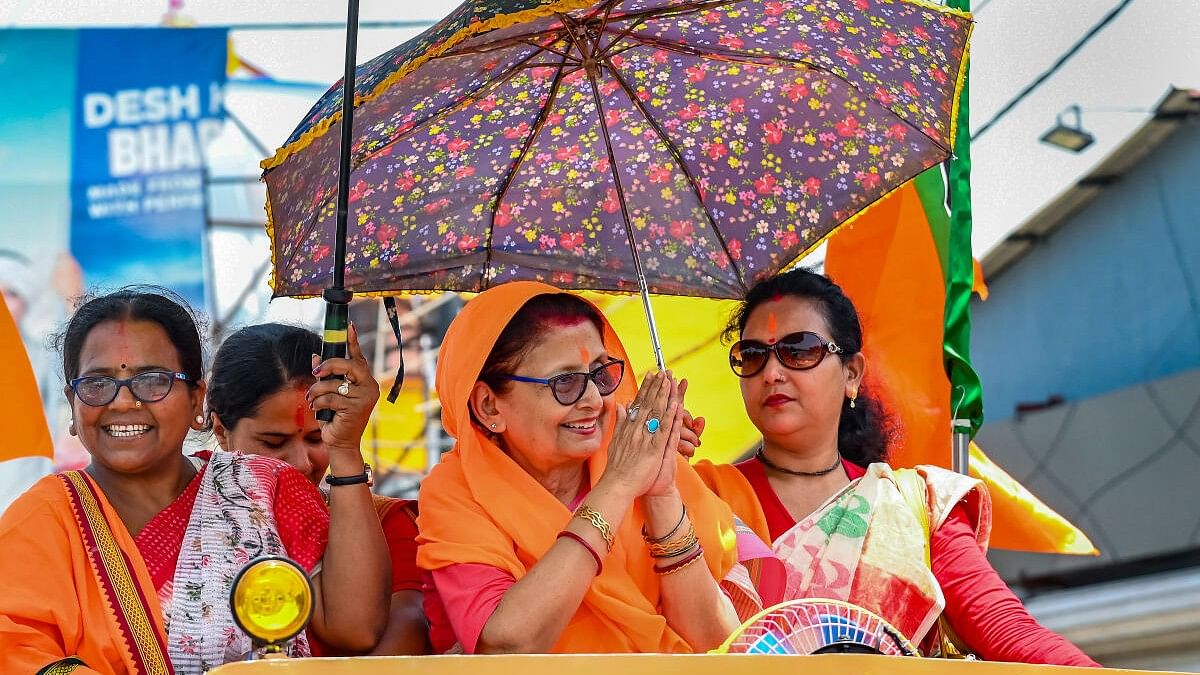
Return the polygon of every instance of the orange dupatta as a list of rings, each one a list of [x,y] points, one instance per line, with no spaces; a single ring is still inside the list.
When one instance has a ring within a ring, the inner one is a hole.
[[[468,397],[497,338],[524,303],[539,295],[563,292],[538,282],[512,282],[489,289],[471,300],[450,326],[439,355],[436,387],[442,406],[442,424],[457,441],[455,447],[423,481],[420,500],[418,565],[429,571],[461,563],[485,564],[503,570],[519,580],[555,543],[556,537],[573,515],[569,510],[514,462],[471,422]],[[689,644],[669,627],[660,610],[660,585],[640,530],[644,519],[636,505],[618,528],[614,547],[552,651],[584,653],[644,652],[690,652]],[[736,563],[735,535],[730,508],[709,491],[681,457],[676,483],[705,550],[705,561],[714,579],[721,580]],[[613,328],[604,320],[603,342],[611,357],[626,360],[626,376],[613,397],[620,406],[632,400],[638,387],[629,373],[635,372]],[[603,473],[607,454],[603,449],[589,459],[589,473],[593,486]],[[610,409],[604,427],[603,447],[607,447],[616,416]]]
[[[115,675],[159,675],[173,672],[166,654],[164,624],[153,583],[132,538],[100,489],[81,471],[42,478],[6,511],[0,523],[0,549],[10,553],[0,557],[0,672],[34,673],[63,661],[57,672],[76,670],[65,661],[73,657],[84,663],[77,671]]]

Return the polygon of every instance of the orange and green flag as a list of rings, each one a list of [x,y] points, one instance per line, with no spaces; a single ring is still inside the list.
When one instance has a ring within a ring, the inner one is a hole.
[[[968,84],[964,81],[957,118],[956,155],[946,166],[930,169],[892,193],[858,217],[830,240],[824,269],[852,298],[863,319],[869,380],[901,423],[903,438],[891,460],[897,467],[925,464],[951,466],[952,419],[967,420],[972,438],[983,422],[982,387],[970,361],[970,306],[972,290],[987,294],[971,246],[971,201]],[[1051,553],[1096,554],[1096,549],[1083,533],[1014,480],[971,443],[969,473],[987,483],[995,504],[992,544],[998,548]],[[949,6],[969,10],[967,0],[950,0]]]

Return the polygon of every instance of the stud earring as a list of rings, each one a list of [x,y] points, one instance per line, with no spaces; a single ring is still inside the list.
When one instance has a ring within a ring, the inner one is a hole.
[[[201,426],[205,423],[205,419],[203,415],[196,415],[195,420],[196,424]]]
[[[494,422],[490,424],[490,428],[493,430],[495,430],[498,428],[498,424]]]

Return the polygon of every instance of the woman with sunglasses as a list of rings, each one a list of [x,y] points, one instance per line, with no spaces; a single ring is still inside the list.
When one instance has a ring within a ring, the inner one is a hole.
[[[466,653],[611,652],[702,652],[719,645],[738,624],[737,605],[751,612],[757,598],[737,560],[733,519],[729,507],[709,491],[677,452],[682,426],[682,397],[669,372],[652,372],[636,390],[626,355],[613,330],[590,303],[538,282],[512,282],[489,289],[470,301],[449,327],[438,358],[437,387],[444,426],[457,443],[422,483],[418,564],[432,575],[426,599],[435,651],[457,646]]]
[[[367,649],[378,640],[386,620],[387,559],[382,534],[364,538],[358,546],[326,550],[329,516],[316,489],[297,470],[275,459],[222,452],[185,455],[182,448],[189,432],[206,428],[201,341],[194,316],[168,290],[128,288],[84,302],[70,319],[61,338],[66,394],[72,409],[71,433],[78,436],[92,457],[88,468],[43,478],[13,504],[0,521],[0,672],[62,672],[199,674],[225,662],[245,659],[253,645],[232,619],[228,594],[235,574],[251,559],[267,555],[288,556],[312,574],[316,593],[311,630],[324,641],[345,649]],[[352,427],[333,381],[315,384],[308,393],[315,405],[337,410],[332,426]],[[365,484],[342,488],[344,499],[371,502]],[[293,656],[309,654],[303,634],[288,647]],[[344,364],[327,362],[321,368],[346,373]]]
[[[347,395],[339,399],[357,422],[348,428],[319,424],[307,394],[323,371],[319,364],[320,335],[301,327],[270,323],[245,327],[226,337],[214,358],[207,397],[214,433],[222,449],[277,458],[296,468],[314,485],[326,484],[330,523],[330,548],[342,547],[355,548],[377,540],[381,526],[391,561],[390,616],[383,638],[368,653],[376,655],[428,654],[428,628],[422,607],[421,574],[416,565],[416,501],[373,495],[371,500],[353,499],[342,476],[360,476],[365,464],[360,450],[361,437],[379,396],[378,384],[360,348],[354,326],[349,327]],[[351,655],[345,650],[332,649],[319,640],[310,641],[314,656]]]
[[[726,335],[739,338],[730,348],[729,363],[739,379],[746,412],[764,437],[753,457],[732,467],[702,463],[697,468],[739,515],[770,540],[787,569],[787,598],[819,597],[847,601],[878,613],[929,655],[951,656],[966,650],[988,660],[1091,666],[1098,665],[1073,645],[1037,623],[991,567],[985,555],[991,516],[989,494],[979,481],[932,466],[893,471],[885,461],[894,435],[887,413],[864,382],[867,365],[858,313],[840,288],[826,277],[801,268],[757,283],[731,318]]]

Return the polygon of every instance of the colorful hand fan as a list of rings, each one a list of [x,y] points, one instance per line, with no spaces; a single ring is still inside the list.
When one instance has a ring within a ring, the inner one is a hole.
[[[863,653],[908,656],[918,655],[917,649],[899,632],[878,615],[852,604],[828,599],[803,599],[785,602],[766,609],[743,624],[714,653],[772,654],[777,655],[803,655],[833,653]]]

